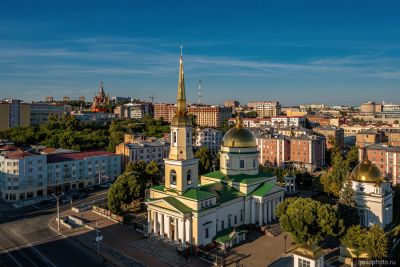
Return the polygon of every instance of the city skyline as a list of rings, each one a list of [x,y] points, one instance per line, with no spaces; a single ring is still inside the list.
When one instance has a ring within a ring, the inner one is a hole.
[[[96,4],[74,2],[54,5],[49,0],[34,4],[20,0],[21,6],[7,0],[0,12],[1,21],[0,34],[0,97],[20,98],[27,101],[42,100],[49,94],[59,99],[65,95],[77,98],[82,95],[91,100],[100,81],[104,81],[105,91],[112,96],[130,96],[146,100],[152,95],[156,96],[155,102],[175,102],[174,96],[179,58],[179,44],[183,44],[188,98],[189,102],[197,102],[197,81],[203,80],[203,103],[222,104],[224,100],[232,98],[244,103],[253,100],[279,100],[284,106],[315,102],[330,104],[356,105],[369,100],[399,103],[400,97],[397,93],[400,82],[400,48],[397,44],[400,38],[395,2],[387,2],[385,6],[369,1],[346,3],[320,3],[316,1],[268,3],[255,1],[248,5],[238,2],[204,2],[200,5],[178,1],[166,3],[160,1],[144,2],[121,1],[118,7],[107,1]]]

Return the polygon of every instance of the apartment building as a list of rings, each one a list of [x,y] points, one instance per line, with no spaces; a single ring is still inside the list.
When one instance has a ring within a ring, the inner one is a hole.
[[[356,136],[356,146],[360,148],[363,148],[368,146],[371,145],[380,143],[384,141],[384,136],[383,132],[381,132],[375,129],[370,129],[368,130],[363,130],[357,133]]]
[[[47,123],[48,121],[49,116],[55,116],[60,117],[68,110],[66,109],[71,106],[60,103],[54,103],[36,102],[38,103],[34,103],[30,104],[30,124],[33,125],[41,125],[39,124]]]
[[[305,169],[311,172],[321,167],[325,166],[325,152],[326,150],[325,137],[313,135],[308,136],[304,135],[295,137],[296,136],[290,136],[266,134],[256,135],[256,139],[259,152],[260,150],[259,159],[259,163],[262,164],[277,166],[291,166],[300,169]]]
[[[311,172],[321,167],[325,166],[325,156],[326,148],[325,146],[326,142],[324,137],[314,135],[312,136],[304,136],[292,137],[290,141],[290,160],[293,167],[300,168],[305,168],[306,170]]]
[[[122,156],[123,169],[128,162],[134,162],[145,161],[147,164],[153,161],[157,162],[160,166],[163,166],[163,159],[167,157],[169,153],[170,144],[169,140],[154,138],[146,138],[143,136],[138,137],[130,134],[126,134],[124,138],[124,142],[116,146],[116,151],[115,153]]]
[[[326,140],[326,145],[327,149],[329,149],[336,145],[340,148],[344,148],[344,130],[338,127],[334,126],[329,126],[331,127],[317,127],[313,128],[313,131],[319,134],[324,136]]]
[[[230,108],[235,108],[239,106],[240,105],[239,101],[233,100],[227,100],[224,102],[224,106]]]
[[[365,152],[364,158],[368,158],[371,162],[379,168],[382,174],[388,180],[392,182],[393,186],[400,185],[400,146],[390,146],[385,143],[381,143],[379,144],[372,144],[365,148]]]
[[[106,151],[80,152],[60,154],[40,154],[32,153],[18,149],[7,153],[0,154],[0,197],[7,202],[11,202],[20,201],[37,197],[49,195],[56,192],[64,192],[75,189],[95,185],[100,180],[105,178],[110,179],[115,179],[121,172],[121,160],[120,156]]]
[[[281,106],[279,102],[277,101],[252,101],[247,104],[247,106],[257,112],[258,116],[259,117],[263,118],[264,117],[273,117],[277,116],[281,114]]]
[[[196,116],[196,122],[198,126],[205,127],[219,127],[231,117],[232,112],[232,108],[228,107],[221,106],[203,105],[189,105],[187,109],[188,114]],[[175,104],[159,103],[154,105],[154,118],[159,119],[162,117],[165,121],[170,122],[175,114],[177,108]]]
[[[221,131],[215,129],[209,128],[205,128],[203,129],[197,129],[194,138],[194,146],[197,150],[198,149],[204,146],[208,148],[211,152],[214,156],[215,155],[219,152],[222,141],[222,139],[223,135]]]
[[[22,102],[21,100],[6,98],[8,99],[0,100],[0,130],[3,130],[15,127],[22,126],[30,126],[30,104]]]
[[[282,135],[263,134],[261,135],[256,135],[256,140],[259,151],[260,151],[259,156],[259,163],[268,166],[274,166],[283,167],[290,159],[290,138]]]
[[[274,116],[276,117],[271,117],[271,125],[277,128],[286,127],[290,126],[295,127],[304,126],[305,122],[305,118],[300,116]]]
[[[114,113],[117,117],[122,118],[141,119],[145,117],[147,115],[151,115],[152,113],[152,104],[150,103],[129,103],[127,104],[123,104],[119,106],[118,106],[114,109]]]

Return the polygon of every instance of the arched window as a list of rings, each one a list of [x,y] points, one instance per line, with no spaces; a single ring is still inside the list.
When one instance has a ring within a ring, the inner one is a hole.
[[[230,159],[228,158],[226,158],[226,166],[227,168],[230,167]]]
[[[192,175],[191,170],[188,170],[187,173],[187,183],[188,185],[192,184]]]
[[[170,173],[170,184],[172,185],[176,185],[176,179],[177,177],[176,172],[175,170],[171,170]]]

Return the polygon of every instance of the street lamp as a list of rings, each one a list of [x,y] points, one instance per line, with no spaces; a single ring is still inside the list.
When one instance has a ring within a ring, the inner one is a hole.
[[[52,196],[56,198],[57,204],[57,230],[60,231],[60,216],[59,205],[59,201],[60,197],[64,195],[63,191],[60,195],[58,195],[52,194]]]

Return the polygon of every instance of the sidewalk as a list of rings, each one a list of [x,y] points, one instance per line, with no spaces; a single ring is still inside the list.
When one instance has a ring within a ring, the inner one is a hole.
[[[60,224],[60,233],[65,237],[69,237],[84,247],[97,254],[96,237],[96,231],[91,229],[96,229],[100,230],[99,235],[104,236],[100,244],[100,256],[106,261],[107,265],[124,266],[158,266],[162,267],[175,266],[210,266],[195,257],[190,257],[190,263],[185,263],[181,261],[179,265],[172,264],[168,264],[159,257],[155,257],[145,249],[140,249],[139,246],[144,241],[142,234],[127,226],[121,225],[109,219],[107,219],[91,211],[85,211],[78,214],[70,210],[60,214],[60,216],[71,215],[83,219],[88,227],[79,227],[71,230]],[[54,230],[58,229],[55,217],[49,226]]]

